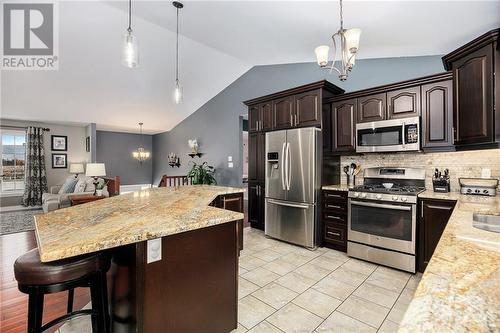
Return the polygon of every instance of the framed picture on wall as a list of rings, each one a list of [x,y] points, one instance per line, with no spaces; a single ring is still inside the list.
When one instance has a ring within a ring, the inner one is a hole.
[[[67,140],[68,142],[67,136],[51,135],[51,149],[54,151],[67,151]]]
[[[90,136],[87,136],[86,139],[86,152],[90,152]]]
[[[67,168],[67,154],[52,154],[52,168]]]

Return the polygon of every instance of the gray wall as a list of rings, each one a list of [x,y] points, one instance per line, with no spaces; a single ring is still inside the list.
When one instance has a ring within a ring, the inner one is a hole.
[[[142,163],[142,164],[132,157],[132,152],[138,148],[141,143],[141,136],[137,134],[124,133],[104,131],[97,131],[96,150],[96,161],[105,163],[107,176],[120,176],[122,185],[141,184],[150,184],[151,180],[153,167],[152,158]],[[142,144],[145,149],[152,152],[152,135],[144,135],[142,139]]]
[[[56,185],[63,184],[66,178],[70,176],[69,171],[69,164],[74,163],[84,163],[89,162],[87,153],[85,147],[86,127],[82,125],[77,126],[45,123],[37,122],[0,119],[2,125],[25,127],[29,125],[47,128],[50,128],[50,132],[44,132],[44,139],[45,161],[48,187]],[[51,152],[51,135],[63,135],[68,137],[68,148],[66,152]],[[64,169],[52,169],[52,153],[67,153],[68,168]],[[0,206],[4,206],[17,205],[21,203],[21,197],[12,197],[8,198],[1,198],[0,202]]]
[[[154,135],[153,140],[153,180],[156,184],[163,174],[174,175],[185,175],[189,169],[188,163],[191,159],[186,155],[189,151],[187,140],[193,138],[197,138],[200,144],[200,151],[206,154],[200,160],[208,162],[217,169],[218,183],[222,185],[241,186],[242,178],[242,157],[240,152],[241,142],[239,115],[247,114],[247,110],[242,101],[312,82],[326,79],[344,89],[348,92],[399,81],[437,73],[444,71],[440,56],[371,59],[356,61],[356,65],[346,82],[341,83],[335,74],[330,75],[328,71],[319,69],[316,63],[304,63],[262,66],[254,67],[239,78],[170,131]],[[167,163],[167,155],[172,152],[179,156],[182,164],[180,168],[171,168]],[[227,156],[233,156],[234,168],[227,168]]]

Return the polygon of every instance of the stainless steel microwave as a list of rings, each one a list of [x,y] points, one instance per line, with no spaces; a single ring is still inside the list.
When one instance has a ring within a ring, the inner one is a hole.
[[[361,123],[356,125],[356,152],[389,152],[412,151],[416,151],[420,150],[420,117],[412,117],[408,118],[385,120],[367,123]]]

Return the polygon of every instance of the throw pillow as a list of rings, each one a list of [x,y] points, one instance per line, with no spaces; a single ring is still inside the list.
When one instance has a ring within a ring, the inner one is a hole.
[[[88,177],[86,180],[85,192],[94,192],[95,190],[94,179],[92,177]],[[98,180],[99,182],[99,177]]]
[[[69,176],[71,177],[67,177],[67,178],[63,184],[60,188],[58,192],[58,194],[68,193],[69,192],[65,192],[65,188],[66,189],[73,184],[73,180],[74,181],[74,185],[76,185],[76,181],[77,181],[74,176]]]
[[[73,193],[75,189],[75,187],[78,181],[78,179],[74,178],[70,180],[67,180],[63,186],[62,187],[63,192],[61,193]]]
[[[73,194],[74,193],[81,193],[85,191],[86,183],[86,179],[84,178],[79,178],[75,186]]]

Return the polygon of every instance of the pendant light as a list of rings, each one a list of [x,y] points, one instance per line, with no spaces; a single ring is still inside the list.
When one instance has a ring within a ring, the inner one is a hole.
[[[138,66],[138,51],[137,38],[133,34],[131,26],[131,0],[129,0],[128,5],[128,27],[126,32],[124,38],[122,49],[122,64],[129,68],[134,68]]]
[[[342,0],[340,0],[340,29],[332,36],[333,50],[333,60],[329,66],[329,59],[328,61],[329,46],[325,45],[318,46],[315,50],[318,65],[322,68],[329,69],[331,74],[334,70],[339,74],[339,78],[342,82],[346,80],[355,63],[355,58],[359,48],[359,41],[361,33],[361,29],[354,28],[350,29],[344,29],[343,24],[343,13]],[[340,42],[340,67],[335,66],[336,62],[337,44],[335,38],[338,37]]]
[[[171,4],[176,8],[177,13],[176,34],[176,55],[175,84],[173,94],[173,99],[176,105],[182,103],[183,97],[183,90],[181,84],[180,86],[179,77],[179,10],[183,8],[183,4],[177,1],[175,1]]]
[[[141,143],[137,150],[132,153],[132,156],[140,162],[141,164],[146,160],[150,158],[150,152],[146,150],[145,149],[143,146],[143,132],[142,130],[143,122],[139,123],[140,129],[140,141]]]

